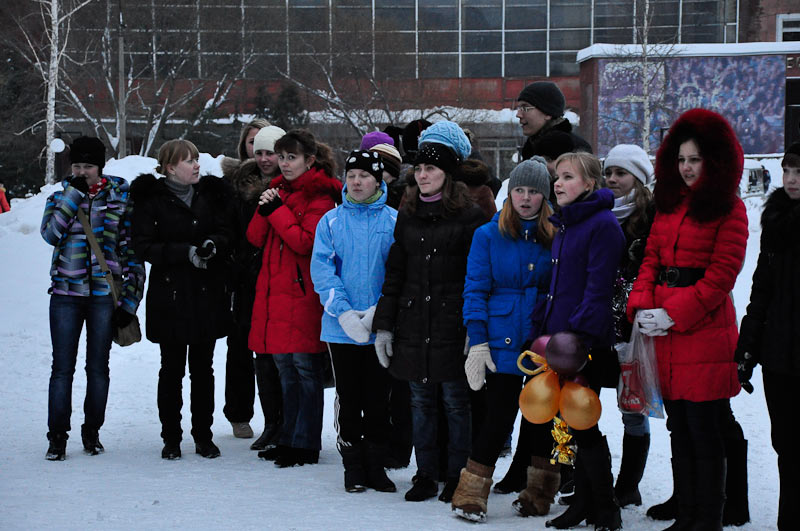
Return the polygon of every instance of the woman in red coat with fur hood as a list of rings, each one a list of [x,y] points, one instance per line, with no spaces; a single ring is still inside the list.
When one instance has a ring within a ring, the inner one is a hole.
[[[275,142],[274,150],[278,155],[282,175],[274,178],[259,199],[259,206],[247,229],[247,238],[252,245],[264,249],[261,269],[258,277],[248,345],[255,353],[274,355],[281,383],[283,407],[283,421],[277,447],[259,452],[259,457],[274,461],[281,467],[316,463],[320,451],[323,408],[323,377],[325,344],[319,340],[323,308],[311,282],[310,263],[316,227],[321,218],[341,196],[342,184],[333,177],[334,171],[330,148],[317,142],[312,134],[303,130],[292,130]]]
[[[662,392],[668,417],[667,426],[671,434],[672,464],[678,508],[677,529],[721,529],[724,502],[726,461],[722,433],[729,412],[728,399],[740,391],[733,355],[738,337],[735,311],[730,294],[745,257],[748,228],[746,210],[737,193],[743,165],[743,151],[729,123],[719,114],[703,109],[694,109],[683,113],[673,125],[657,154],[655,197],[657,212],[647,244],[645,257],[629,298],[627,311],[629,320],[636,316],[641,332],[654,337]]]

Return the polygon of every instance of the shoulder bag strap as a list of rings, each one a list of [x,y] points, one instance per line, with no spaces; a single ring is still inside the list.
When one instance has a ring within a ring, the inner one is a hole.
[[[103,253],[93,233],[88,219],[84,211],[79,206],[77,212],[77,216],[83,228],[88,241],[92,250],[95,255],[109,285],[112,296],[116,307],[118,303],[119,295],[117,292],[117,288],[112,275],[106,261]]]

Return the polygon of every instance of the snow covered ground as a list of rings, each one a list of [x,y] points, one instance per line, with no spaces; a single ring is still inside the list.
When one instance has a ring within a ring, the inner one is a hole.
[[[326,390],[322,455],[318,465],[278,470],[248,449],[251,440],[234,439],[221,410],[224,403],[225,341],[219,340],[215,354],[216,390],[215,440],[223,456],[209,461],[193,454],[191,440],[183,441],[184,458],[178,461],[162,461],[156,400],[159,349],[145,340],[128,348],[111,348],[111,387],[105,424],[100,435],[107,452],[94,458],[82,454],[79,433],[85,384],[81,352],[73,390],[73,428],[65,462],[45,462],[48,381],[51,359],[48,319],[49,262],[52,249],[39,237],[39,226],[46,196],[55,188],[49,187],[30,199],[15,201],[11,212],[0,216],[0,383],[0,529],[305,529],[466,529],[470,524],[452,517],[448,506],[436,500],[419,503],[404,502],[403,493],[409,488],[414,467],[388,473],[398,486],[398,493],[345,493],[340,458],[336,451],[332,412],[334,396],[332,390]],[[775,529],[778,487],[776,457],[770,445],[769,422],[758,368],[753,380],[756,390],[753,395],[741,394],[733,399],[733,409],[750,442],[749,465],[751,523],[740,529]],[[649,460],[641,488],[644,506],[622,510],[625,529],[664,529],[665,525],[645,517],[646,507],[665,500],[672,490],[668,437],[663,420],[651,420],[653,436]],[[749,198],[750,236],[746,262],[734,292],[740,318],[745,308],[759,249],[761,198]],[[545,518],[519,518],[510,506],[516,496],[492,494],[489,499],[489,520],[484,529],[544,529]],[[609,439],[615,472],[619,465],[622,431],[614,393],[606,389],[601,395],[604,411],[600,424]],[[155,166],[153,159],[129,157],[108,163],[106,172],[130,178]],[[219,158],[202,157],[203,172],[219,174]],[[188,377],[185,381],[184,429],[188,437]],[[511,457],[499,460],[495,480],[503,476]],[[252,427],[260,431],[263,419],[258,411]],[[780,171],[772,171],[773,185],[780,185]],[[557,514],[564,509],[555,505],[551,514]]]

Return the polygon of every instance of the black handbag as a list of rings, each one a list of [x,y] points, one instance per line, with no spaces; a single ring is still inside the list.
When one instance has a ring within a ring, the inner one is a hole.
[[[94,253],[109,285],[115,308],[118,304],[120,287],[117,282],[113,277],[108,266],[103,253],[91,229],[88,218],[82,209],[78,208],[77,216],[82,226],[93,253]],[[113,337],[113,341],[121,346],[128,346],[141,341],[142,337],[138,318],[135,314],[132,320],[124,327],[115,326]]]

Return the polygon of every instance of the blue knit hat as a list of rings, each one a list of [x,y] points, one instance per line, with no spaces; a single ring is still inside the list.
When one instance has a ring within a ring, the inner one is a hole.
[[[459,160],[462,161],[468,158],[472,150],[469,140],[459,125],[451,121],[444,120],[434,123],[423,131],[419,138],[419,146],[428,143],[434,143],[441,144],[450,148]]]

